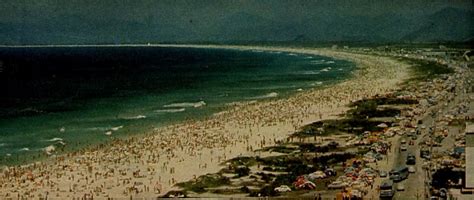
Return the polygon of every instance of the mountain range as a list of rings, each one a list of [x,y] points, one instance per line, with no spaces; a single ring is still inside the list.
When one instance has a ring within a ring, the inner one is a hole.
[[[152,17],[147,20],[100,18],[85,15],[69,14],[64,14],[47,20],[39,19],[0,21],[0,44],[12,45],[33,44],[93,44],[110,43],[114,44],[133,43],[200,42],[221,42],[240,41],[244,42],[265,41],[333,42],[342,41],[369,42],[429,42],[452,41],[460,42],[471,41],[474,35],[473,17],[474,12],[470,10],[448,7],[429,14],[416,14],[408,16],[395,13],[389,13],[373,16],[339,14],[334,12],[319,12],[306,17],[294,18],[283,16],[269,18],[241,11],[217,17],[211,20],[191,19],[186,23],[175,23],[171,20],[162,20]]]

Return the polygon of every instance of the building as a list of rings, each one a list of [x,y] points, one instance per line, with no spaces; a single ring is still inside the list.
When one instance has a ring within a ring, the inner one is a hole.
[[[466,154],[465,183],[465,188],[469,190],[474,190],[474,124],[468,123],[466,123],[465,135],[466,141],[465,156]]]

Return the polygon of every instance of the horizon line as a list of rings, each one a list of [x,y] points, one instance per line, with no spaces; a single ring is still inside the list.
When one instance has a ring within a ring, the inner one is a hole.
[[[143,47],[150,46],[150,47],[154,46],[175,45],[198,45],[196,44],[191,44],[193,43],[187,44],[183,44],[163,43],[131,43],[129,44],[41,44],[35,45],[37,44],[31,45],[0,45],[0,47],[5,48],[32,48],[39,47],[37,48],[44,47],[128,47]]]

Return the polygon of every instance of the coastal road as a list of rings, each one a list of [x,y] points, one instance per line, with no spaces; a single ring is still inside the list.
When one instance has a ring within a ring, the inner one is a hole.
[[[462,102],[466,96],[460,92],[456,94],[454,99],[446,105],[444,101],[429,109],[422,119],[423,123],[419,126],[423,125],[427,128],[422,130],[415,143],[415,145],[409,145],[407,151],[398,151],[397,157],[393,167],[406,165],[406,157],[409,152],[416,156],[416,165],[413,165],[417,172],[409,174],[409,178],[399,183],[405,185],[405,191],[398,191],[393,199],[424,199],[424,197],[428,192],[428,188],[425,182],[430,181],[427,171],[422,168],[424,160],[420,156],[420,147],[419,142],[429,138],[429,127],[434,127],[435,121],[439,116],[443,116]],[[449,136],[444,139],[440,147],[432,147],[432,152],[441,152],[446,151],[453,147],[455,136],[460,132],[459,127],[449,127]],[[404,136],[404,137],[408,143],[411,139]]]

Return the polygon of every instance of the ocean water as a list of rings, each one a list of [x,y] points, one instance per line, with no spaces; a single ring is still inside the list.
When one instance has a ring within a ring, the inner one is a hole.
[[[48,48],[0,48],[0,88],[2,92],[0,99],[0,164],[16,164],[46,157],[44,149],[51,145],[66,152],[107,142],[116,137],[126,137],[145,133],[154,128],[191,118],[195,119],[204,118],[222,110],[230,103],[249,101],[262,101],[285,97],[308,89],[328,86],[351,76],[354,66],[351,62],[320,56],[272,51],[233,50],[217,49],[146,47],[52,47]]]

